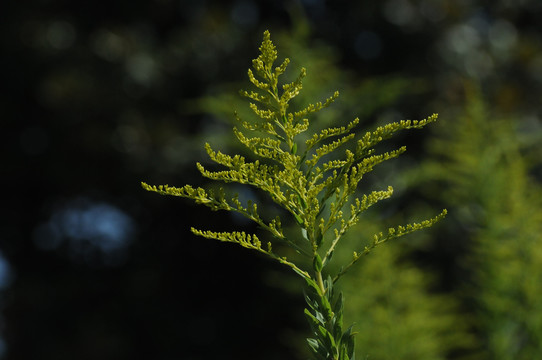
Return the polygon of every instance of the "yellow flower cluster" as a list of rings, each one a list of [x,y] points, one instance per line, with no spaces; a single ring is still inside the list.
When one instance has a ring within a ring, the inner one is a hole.
[[[213,232],[193,229],[194,233],[204,237],[237,244],[266,254],[293,268],[296,272],[309,279],[318,279],[344,234],[357,223],[361,214],[378,201],[389,198],[393,192],[392,188],[356,197],[354,195],[363,176],[380,163],[398,156],[406,151],[406,147],[376,155],[374,146],[400,130],[421,128],[437,119],[436,114],[420,121],[403,120],[379,127],[367,133],[358,140],[353,150],[344,150],[344,158],[328,158],[355,138],[354,130],[359,123],[358,117],[345,126],[325,129],[310,135],[306,141],[299,141],[297,135],[310,130],[311,122],[307,117],[330,106],[339,95],[338,91],[322,102],[317,102],[297,111],[289,111],[289,103],[302,89],[306,70],[302,68],[297,79],[279,87],[279,78],[285,71],[291,60],[285,59],[279,67],[273,67],[277,57],[277,51],[266,30],[259,55],[253,62],[253,70],[248,70],[248,78],[256,89],[239,93],[253,102],[249,104],[257,120],[245,121],[236,116],[242,130],[234,127],[233,132],[238,141],[253,153],[257,160],[251,161],[240,155],[232,156],[213,150],[209,144],[205,145],[207,153],[212,161],[225,167],[223,171],[210,171],[198,162],[197,167],[204,177],[217,181],[250,185],[265,192],[296,221],[301,230],[300,236],[286,236],[281,227],[281,217],[266,222],[259,216],[256,203],[242,204],[236,195],[228,199],[223,188],[215,192],[201,188],[194,188],[189,185],[179,188],[166,185],[156,187],[143,183],[144,189],[162,194],[189,198],[214,210],[223,210],[236,212],[255,222],[270,233],[275,240],[283,242],[312,259],[320,259],[313,275],[272,252],[271,242],[265,249],[256,235],[248,235],[243,232]],[[380,243],[432,225],[444,216],[445,212],[421,223],[390,229],[387,235],[376,234],[372,245],[354,254],[353,261],[335,276],[335,281],[361,256]],[[349,215],[342,210],[350,207]]]

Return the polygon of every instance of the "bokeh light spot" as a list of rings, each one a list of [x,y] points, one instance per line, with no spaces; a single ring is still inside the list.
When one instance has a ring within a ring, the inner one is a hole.
[[[106,203],[96,202],[83,198],[79,198],[69,202],[53,213],[49,221],[37,227],[34,233],[34,241],[37,247],[43,250],[55,250],[66,244],[71,258],[77,261],[82,261],[92,265],[116,265],[124,259],[125,253],[135,231],[135,223],[131,217],[117,207]]]
[[[12,280],[13,276],[12,270],[10,265],[6,258],[3,255],[1,251],[0,254],[0,291],[8,287],[10,284]],[[1,350],[0,353],[1,355]]]
[[[481,39],[477,31],[474,27],[465,24],[461,24],[456,26],[450,30],[448,34],[448,38],[449,46],[457,53],[461,54],[465,54],[471,51],[479,45],[481,41]]]
[[[49,45],[54,48],[59,50],[66,49],[73,45],[75,41],[76,37],[76,33],[75,29],[72,24],[66,21],[55,21],[50,23],[45,32],[45,36]]]
[[[402,26],[407,26],[412,24],[416,21],[417,15],[417,9],[407,0],[390,0],[385,3],[384,8],[384,14],[386,19],[391,23],[395,25]]]
[[[488,36],[491,46],[496,49],[502,51],[508,51],[516,44],[518,35],[516,28],[512,24],[507,21],[503,20],[498,20],[490,27]]]
[[[104,59],[113,62],[121,60],[125,56],[127,52],[126,41],[123,37],[116,33],[111,31],[101,29],[92,35],[91,42],[91,47],[94,53]]]
[[[127,71],[131,78],[140,84],[146,85],[150,85],[158,76],[158,72],[157,65],[153,57],[148,54],[141,53],[136,55],[129,57],[126,64]]]

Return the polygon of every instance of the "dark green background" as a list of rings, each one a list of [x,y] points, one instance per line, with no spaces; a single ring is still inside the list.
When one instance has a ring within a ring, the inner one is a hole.
[[[277,273],[289,279],[294,275],[267,260],[236,247],[193,237],[189,226],[218,229],[232,222],[231,216],[213,213],[184,201],[143,192],[139,183],[201,184],[193,162],[203,159],[201,132],[230,131],[212,116],[189,105],[221,84],[236,82],[247,87],[246,71],[256,54],[264,29],[283,34],[296,28],[293,24],[306,22],[309,30],[308,47],[324,43],[333,48],[337,63],[360,78],[381,75],[397,75],[422,79],[426,90],[411,89],[420,95],[398,103],[393,110],[405,117],[421,118],[443,106],[455,106],[462,103],[462,80],[469,79],[479,83],[493,110],[504,113],[519,111],[539,119],[542,72],[540,15],[542,7],[539,1],[318,1],[182,1],[164,0],[95,2],[33,0],[5,2],[0,6],[0,70],[3,93],[0,98],[2,195],[2,230],[0,236],[0,325],[3,359],[285,359],[296,358],[306,328],[302,316],[303,300],[301,294],[285,291],[276,277]],[[446,249],[431,259],[440,265],[443,281],[455,282],[452,258],[460,246]],[[295,59],[295,52],[278,56]]]

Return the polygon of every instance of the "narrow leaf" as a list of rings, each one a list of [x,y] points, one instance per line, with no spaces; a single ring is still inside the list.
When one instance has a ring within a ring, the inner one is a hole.
[[[313,267],[315,271],[319,273],[322,271],[323,265],[322,260],[319,254],[317,253],[316,253],[313,260]]]

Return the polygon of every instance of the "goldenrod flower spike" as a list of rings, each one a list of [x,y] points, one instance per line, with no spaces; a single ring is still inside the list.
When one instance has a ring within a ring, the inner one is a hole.
[[[307,282],[306,296],[309,307],[305,311],[314,336],[308,342],[316,359],[348,360],[353,358],[354,336],[351,327],[343,332],[342,325],[343,298],[341,294],[333,294],[333,284],[363,256],[384,242],[431,226],[444,217],[446,210],[432,219],[395,228],[374,235],[373,241],[361,251],[353,252],[353,259],[334,274],[328,273],[326,268],[345,233],[357,224],[363,212],[380,201],[393,196],[392,187],[357,196],[356,191],[364,176],[380,163],[397,157],[406,151],[405,147],[376,155],[374,146],[400,130],[421,128],[437,119],[436,113],[421,121],[401,120],[365,133],[351,149],[339,150],[353,141],[356,135],[353,131],[360,123],[357,118],[345,125],[311,133],[311,115],[330,106],[340,96],[337,91],[323,101],[318,101],[296,111],[290,109],[290,101],[302,91],[306,69],[302,68],[295,81],[279,86],[279,78],[285,71],[290,62],[287,58],[278,66],[273,65],[279,55],[271,40],[270,33],[265,31],[260,49],[260,55],[252,61],[253,69],[248,69],[248,77],[254,88],[239,93],[250,100],[249,106],[255,116],[254,120],[244,120],[235,115],[242,128],[233,127],[233,136],[255,156],[253,161],[239,155],[229,155],[213,150],[209,143],[204,146],[210,159],[226,169],[212,172],[199,163],[195,165],[204,177],[226,183],[236,183],[254,187],[264,192],[289,215],[299,228],[298,235],[285,235],[282,229],[283,218],[278,216],[270,220],[261,219],[256,202],[241,203],[237,195],[227,196],[223,188],[213,191],[188,185],[178,188],[166,185],[154,186],[142,183],[144,189],[162,194],[189,198],[214,210],[233,211],[251,220],[271,236],[264,246],[259,235],[246,233],[242,231],[220,232],[192,229],[193,233],[203,237],[236,244],[264,254],[291,268]],[[312,268],[304,269],[294,261],[274,253],[272,244],[276,240],[291,247],[301,256],[308,257]],[[298,135],[309,131],[308,140],[300,141]]]

